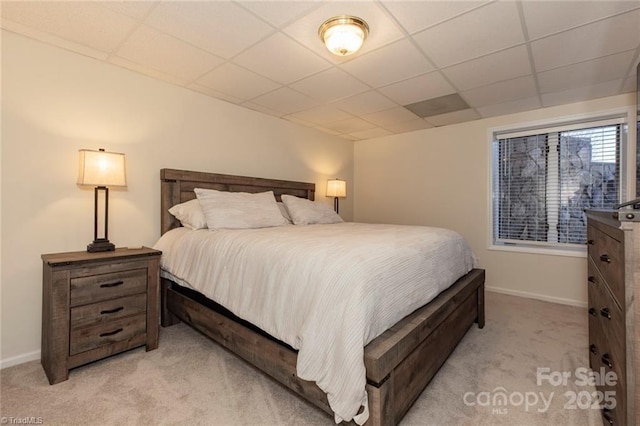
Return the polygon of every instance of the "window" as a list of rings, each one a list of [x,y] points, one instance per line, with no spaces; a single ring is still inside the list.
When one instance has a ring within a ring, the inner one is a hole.
[[[534,128],[521,131],[495,132],[493,144],[493,245],[575,249],[586,244],[586,219],[584,208],[611,208],[621,200],[622,168],[621,150],[624,128],[623,116],[601,120],[578,123],[574,122],[547,128]]]

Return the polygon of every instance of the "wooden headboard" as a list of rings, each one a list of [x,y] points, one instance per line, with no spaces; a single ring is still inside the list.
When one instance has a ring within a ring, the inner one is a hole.
[[[310,183],[259,178],[172,169],[161,169],[160,173],[161,183],[161,234],[180,226],[179,221],[169,213],[168,209],[175,205],[195,198],[194,188],[214,189],[224,191],[257,193],[272,190],[279,202],[281,195],[286,194],[314,200],[315,192],[315,183]]]

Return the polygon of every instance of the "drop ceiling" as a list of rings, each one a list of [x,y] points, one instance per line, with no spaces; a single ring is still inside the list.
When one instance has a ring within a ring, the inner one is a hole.
[[[61,2],[1,1],[2,28],[235,104],[354,141],[636,91],[635,70],[640,58],[640,1],[597,1],[175,1]],[[347,13],[366,19],[371,30],[360,52],[346,58],[329,54],[316,33],[320,24],[330,17]],[[436,113],[451,102],[464,107],[459,111]]]

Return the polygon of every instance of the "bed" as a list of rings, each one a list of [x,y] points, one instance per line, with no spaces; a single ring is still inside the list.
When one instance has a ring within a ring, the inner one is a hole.
[[[433,377],[475,321],[481,329],[484,325],[484,270],[473,268],[430,302],[407,315],[370,342],[364,348],[364,367],[366,371],[366,393],[368,397],[368,425],[393,425],[398,423]],[[161,325],[166,328],[182,320],[236,354],[329,414],[334,415],[325,393],[314,382],[301,379],[296,370],[298,351],[247,321],[237,317],[229,310],[190,288],[164,276],[161,280]],[[316,185],[308,183],[169,169],[161,169],[161,230],[163,235],[181,224],[168,211],[171,207],[195,198],[194,188],[214,189],[224,191],[257,193],[272,190],[278,200],[283,195],[291,195],[310,200],[314,199]]]

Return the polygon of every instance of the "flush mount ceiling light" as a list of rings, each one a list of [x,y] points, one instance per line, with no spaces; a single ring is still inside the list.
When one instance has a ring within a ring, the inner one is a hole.
[[[318,34],[330,52],[339,56],[346,56],[354,53],[359,50],[367,36],[369,31],[369,27],[363,19],[354,16],[342,15],[331,18],[326,21],[319,27]]]

